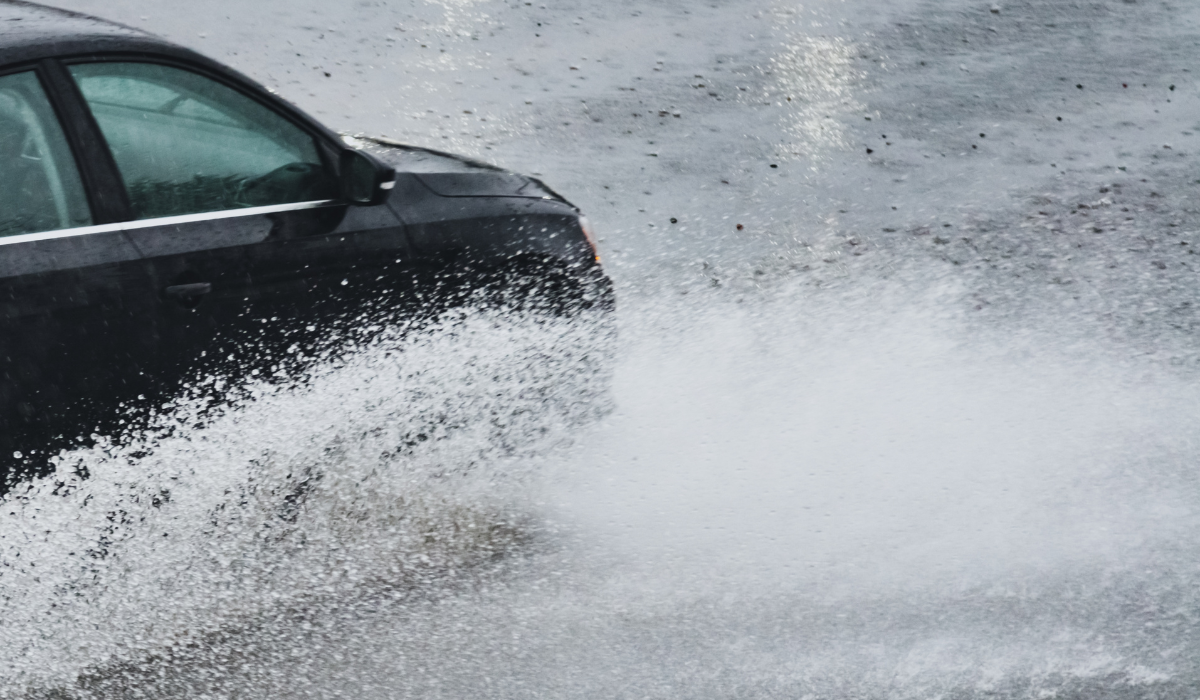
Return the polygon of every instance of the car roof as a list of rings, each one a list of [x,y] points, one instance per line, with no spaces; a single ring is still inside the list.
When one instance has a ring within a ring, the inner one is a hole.
[[[163,39],[138,29],[85,14],[49,7],[22,0],[0,0],[0,67],[39,60],[47,57],[117,52],[149,52],[193,58],[197,55]]]

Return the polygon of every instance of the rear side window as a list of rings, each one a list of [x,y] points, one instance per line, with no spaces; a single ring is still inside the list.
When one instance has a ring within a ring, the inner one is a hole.
[[[330,199],[336,197],[336,184],[323,165],[314,138],[285,118],[230,87],[190,71],[156,64],[117,62],[72,65],[69,67],[109,146],[128,191],[135,217],[142,219],[270,205]]]
[[[84,190],[73,158],[61,128],[34,72],[24,72],[0,77],[0,236],[48,231],[90,225],[92,221]]]

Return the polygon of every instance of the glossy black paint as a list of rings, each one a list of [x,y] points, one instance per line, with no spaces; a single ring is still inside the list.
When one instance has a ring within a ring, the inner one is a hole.
[[[369,203],[331,202],[308,208],[279,211],[236,210],[215,216],[133,222],[127,194],[95,122],[64,66],[74,62],[113,60],[163,62],[209,76],[265,104],[316,137],[328,170],[341,178],[348,148],[339,136],[244,76],[200,55],[137,30],[86,16],[11,0],[0,4],[0,73],[35,69],[64,127],[86,187],[94,221],[108,227],[0,239],[0,483],[48,472],[46,457],[96,431],[109,434],[117,428],[121,407],[158,405],[199,373],[216,371],[236,375],[280,363],[288,349],[330,347],[369,316],[385,319],[430,317],[473,290],[506,285],[512,275],[556,291],[561,309],[612,308],[612,290],[581,227],[579,211],[541,182],[460,157],[380,139],[362,144],[382,173],[396,171],[394,188]]]

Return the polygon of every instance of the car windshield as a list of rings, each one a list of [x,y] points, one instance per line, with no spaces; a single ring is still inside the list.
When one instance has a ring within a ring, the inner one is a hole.
[[[158,64],[106,62],[70,66],[71,70],[110,148],[128,191],[135,217],[141,219],[325,199],[335,196],[334,180],[325,170],[313,138],[288,120],[236,90],[198,74]]]

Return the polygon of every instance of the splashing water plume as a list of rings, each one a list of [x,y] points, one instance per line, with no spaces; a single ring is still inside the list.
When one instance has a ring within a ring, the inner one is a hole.
[[[83,669],[137,659],[141,655],[201,641],[208,635],[282,611],[317,606],[326,598],[410,586],[498,556],[530,535],[520,504],[532,455],[569,438],[568,428],[601,408],[595,352],[583,325],[545,319],[524,323],[483,313],[465,313],[408,338],[392,332],[316,370],[301,383],[247,385],[242,399],[214,411],[205,398],[182,401],[158,417],[156,428],[119,444],[111,441],[57,457],[58,473],[4,499],[0,579],[5,697],[21,686],[68,683]]]
[[[1150,688],[1192,672],[1184,658],[1147,653],[1143,637],[1191,620],[1193,567],[1177,548],[1200,530],[1190,458],[1196,428],[1184,409],[1198,398],[1168,372],[1123,369],[1119,360],[1073,355],[1050,338],[1030,355],[955,310],[962,290],[949,281],[916,295],[909,284],[863,278],[822,292],[803,279],[778,279],[740,292],[693,290],[673,305],[634,303],[623,311],[621,360],[612,386],[617,412],[595,425],[600,378],[578,368],[590,336],[579,326],[473,316],[407,341],[383,340],[317,372],[309,386],[252,387],[259,395],[148,446],[142,458],[113,447],[68,456],[93,471],[90,480],[51,479],[5,504],[6,530],[23,538],[6,549],[5,589],[7,666],[21,670],[19,687],[59,687],[80,698],[139,691],[149,697],[273,693],[296,697],[456,697],[486,687],[492,697],[617,695],[630,684],[645,698],[741,692],[764,697],[842,694],[908,698],[946,691],[966,696],[1031,689]]]

